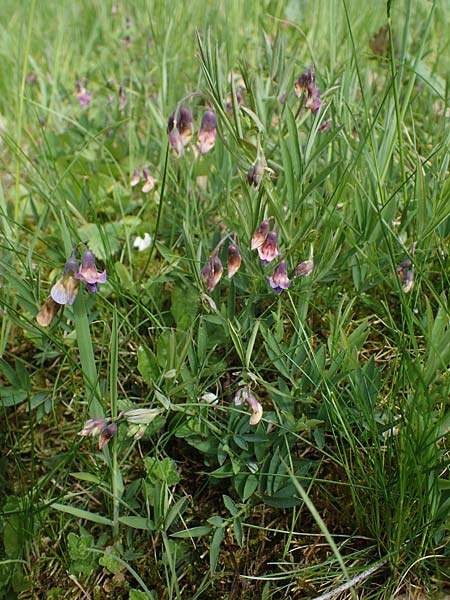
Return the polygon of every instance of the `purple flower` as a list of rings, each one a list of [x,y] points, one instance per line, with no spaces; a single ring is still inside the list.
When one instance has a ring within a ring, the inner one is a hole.
[[[78,100],[79,100],[80,106],[84,107],[88,106],[91,100],[91,96],[89,92],[86,90],[81,81],[77,81],[75,84],[76,89],[76,93],[75,95]]]
[[[216,125],[217,123],[216,116],[213,110],[207,110],[203,116],[198,136],[198,147],[201,154],[205,154],[211,150],[215,146],[216,130]]]
[[[169,116],[167,131],[169,135],[169,144],[175,151],[178,156],[182,156],[184,152],[184,148],[192,137],[193,133],[193,126],[192,113],[188,107],[184,107],[179,110],[178,116],[176,111]]]
[[[193,120],[191,111],[189,107],[183,107],[180,111],[179,123],[178,126],[182,141],[184,146],[186,146],[190,140],[193,134],[194,129],[193,126]]]
[[[221,278],[223,273],[223,266],[217,254],[213,253],[213,254],[203,268],[201,274],[208,292],[212,292]]]
[[[96,436],[100,434],[102,430],[106,427],[106,420],[103,418],[98,418],[94,419],[89,419],[85,424],[83,428],[78,435],[85,436]]]
[[[288,277],[287,272],[286,264],[283,259],[276,268],[272,277],[267,277],[270,285],[276,293],[281,294],[283,290],[285,290],[289,288],[291,282]]]
[[[65,304],[72,305],[76,298],[79,287],[79,282],[76,277],[76,273],[78,272],[78,264],[72,255],[66,263],[64,268],[63,275],[55,284],[52,288],[50,294],[51,298],[57,303],[64,306]]]
[[[304,93],[308,94],[311,87],[315,86],[316,77],[315,76],[314,66],[315,65],[311,64],[308,69],[303,72],[294,83],[294,90],[298,98]]]
[[[280,255],[278,247],[278,239],[276,231],[272,229],[272,231],[268,233],[263,244],[257,247],[259,257],[265,267],[267,265]]]
[[[313,272],[314,266],[314,261],[311,257],[311,259],[302,262],[297,265],[295,269],[295,277],[309,276]]]
[[[241,256],[238,247],[234,243],[230,243],[228,247],[228,277],[231,279],[239,269],[241,264]]]
[[[257,249],[265,243],[269,230],[269,220],[265,218],[260,224],[255,231],[252,237],[251,244],[251,250]]]
[[[116,423],[110,423],[110,424],[103,428],[100,433],[98,446],[101,451],[104,447],[109,441],[117,432],[117,427]]]
[[[106,273],[105,269],[102,273],[98,272],[96,267],[94,254],[87,249],[83,254],[80,268],[78,272],[75,276],[78,279],[85,282],[89,292],[96,292],[98,289],[97,283],[106,283]]]
[[[305,106],[311,109],[313,114],[317,114],[318,111],[321,105],[320,94],[320,90],[316,85],[316,78],[314,68],[315,67],[311,64],[307,70],[302,73],[294,83],[294,89],[298,98],[304,93],[306,96]]]

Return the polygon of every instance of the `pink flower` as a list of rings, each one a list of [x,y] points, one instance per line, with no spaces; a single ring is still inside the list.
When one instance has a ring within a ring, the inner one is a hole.
[[[255,425],[259,423],[262,417],[263,413],[263,408],[259,401],[257,400],[248,387],[243,387],[238,389],[234,398],[234,404],[237,406],[241,405],[245,402],[248,404],[252,411],[252,414],[249,420],[249,425]]]
[[[78,100],[79,100],[80,106],[84,107],[88,106],[91,100],[91,96],[89,92],[86,90],[81,81],[77,81],[75,84],[76,89],[76,93],[75,95]]]
[[[280,254],[278,247],[278,240],[276,231],[272,229],[272,231],[268,233],[263,244],[257,247],[258,252],[260,260],[262,261],[263,265],[267,265],[279,256]]]
[[[201,272],[202,277],[205,283],[206,288],[208,292],[212,292],[221,278],[223,273],[223,266],[218,255],[214,253],[203,268]]]
[[[228,247],[228,277],[231,279],[239,269],[241,264],[241,256],[238,247],[234,243],[230,243]]]
[[[269,230],[269,220],[265,218],[257,228],[254,233],[252,237],[251,244],[251,250],[257,249],[263,245],[266,240]]]
[[[199,131],[198,138],[198,147],[201,154],[205,154],[211,150],[215,146],[216,130],[216,126],[217,122],[215,113],[211,110],[207,110],[202,118],[201,127]]]
[[[144,168],[143,171],[145,182],[142,188],[142,193],[147,193],[151,191],[154,187],[155,183],[155,181],[149,170],[150,169]]]
[[[272,277],[267,277],[270,285],[276,293],[281,294],[283,290],[288,289],[291,283],[288,277],[287,272],[286,264],[283,259],[276,268]]]
[[[106,273],[105,269],[102,273],[98,272],[96,267],[94,254],[87,249],[83,254],[80,268],[78,272],[75,276],[78,279],[85,282],[88,290],[95,293],[98,289],[98,283],[106,283]]]
[[[295,277],[309,276],[313,272],[314,266],[314,261],[311,257],[311,259],[302,262],[297,265],[295,269]]]

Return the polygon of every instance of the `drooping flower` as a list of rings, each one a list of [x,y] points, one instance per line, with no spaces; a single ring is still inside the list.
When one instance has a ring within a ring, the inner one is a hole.
[[[192,113],[189,107],[184,107],[180,109],[180,114],[178,126],[181,138],[184,146],[186,146],[192,137],[194,132]]]
[[[312,257],[311,259],[302,262],[297,265],[295,269],[295,277],[300,277],[304,276],[306,277],[310,276],[313,271],[314,267],[314,261]]]
[[[90,251],[86,249],[83,254],[80,268],[78,272],[75,276],[78,280],[86,282],[87,291],[94,292],[98,291],[98,283],[106,283],[106,269],[101,273],[98,272],[96,267],[94,254]]]
[[[251,244],[251,250],[257,249],[263,245],[266,240],[269,230],[269,220],[265,218],[260,224],[255,231],[252,237]]]
[[[320,94],[320,89],[316,85],[316,78],[314,68],[315,67],[311,64],[307,70],[302,73],[294,83],[294,90],[298,98],[303,94],[306,95],[306,99],[305,106],[311,110],[313,114],[317,113],[321,105]]]
[[[133,172],[132,178],[130,182],[130,186],[133,187],[134,187],[139,184],[140,180],[140,173],[138,169],[135,169]]]
[[[144,186],[143,184],[142,191],[143,193],[147,193],[151,191],[154,187],[155,183],[155,181],[148,168],[144,168],[143,170],[143,174],[145,181]]]
[[[103,418],[97,418],[93,419],[86,421],[82,430],[77,435],[84,436],[90,436],[94,437],[100,434],[102,430],[106,427],[106,420]]]
[[[241,255],[238,248],[235,243],[230,243],[228,247],[228,277],[231,279],[239,269],[241,264]]]
[[[64,268],[63,275],[55,284],[52,288],[50,294],[53,300],[60,305],[66,305],[64,304],[72,305],[76,298],[79,287],[79,281],[76,275],[79,267],[78,263],[72,255],[66,263]]]
[[[407,270],[405,276],[403,283],[403,289],[405,293],[409,293],[412,289],[414,285],[414,268]]]
[[[91,96],[89,92],[83,85],[81,81],[77,81],[75,84],[76,92],[75,97],[79,100],[80,106],[84,107],[88,106],[91,100]]]
[[[255,397],[252,393],[249,387],[242,387],[238,389],[234,398],[234,404],[237,406],[241,405],[245,402],[248,404],[252,411],[252,414],[249,420],[249,425],[255,425],[259,423],[262,417],[263,413],[263,408],[259,401]]]
[[[265,267],[267,265],[279,256],[280,254],[278,247],[278,239],[276,231],[272,229],[267,235],[263,244],[257,247],[259,257]]]
[[[152,240],[151,235],[147,232],[145,232],[144,237],[145,238],[142,238],[138,236],[136,237],[133,243],[133,248],[135,248],[139,251],[143,251],[150,247]]]
[[[169,143],[171,147],[175,152],[178,156],[182,156],[184,152],[184,147],[183,140],[179,131],[175,117],[175,112],[169,117],[167,130],[169,138]]]
[[[48,327],[62,305],[54,301],[50,295],[47,299],[36,316],[36,320],[41,327]]]
[[[251,167],[247,173],[247,179],[248,183],[256,188],[259,188],[263,177],[265,165],[265,161],[259,158],[252,167]]]
[[[217,122],[215,112],[210,109],[205,112],[202,119],[201,125],[198,136],[198,148],[201,154],[205,154],[211,150],[215,146],[216,130],[216,126]]]
[[[288,277],[287,272],[286,264],[284,260],[279,263],[274,272],[273,276],[267,277],[270,285],[276,293],[281,294],[283,290],[288,289],[291,283]]]
[[[117,423],[111,423],[103,428],[100,433],[98,446],[101,451],[109,441],[117,432]]]
[[[212,292],[221,278],[223,273],[223,266],[221,261],[217,254],[213,253],[206,264],[202,269],[201,274],[208,292]]]
[[[119,112],[123,112],[128,102],[128,99],[125,88],[121,84],[119,88],[118,100]]]

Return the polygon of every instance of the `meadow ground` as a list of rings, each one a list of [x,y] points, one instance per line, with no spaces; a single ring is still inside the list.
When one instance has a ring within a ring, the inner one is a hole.
[[[449,286],[450,195],[449,164],[449,3],[425,0],[367,3],[351,0],[220,0],[216,2],[165,0],[49,2],[2,0],[0,46],[0,262],[0,598],[223,600],[445,598],[450,587],[449,378],[450,351]]]

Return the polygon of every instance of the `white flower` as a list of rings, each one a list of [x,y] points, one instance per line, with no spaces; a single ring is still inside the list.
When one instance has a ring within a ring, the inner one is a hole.
[[[202,395],[199,399],[204,401],[210,404],[217,404],[218,400],[218,396],[215,394],[211,392],[207,392]]]
[[[150,247],[152,240],[151,236],[147,231],[144,235],[144,239],[138,236],[136,237],[133,243],[133,248],[137,249],[141,252],[145,250]]]

